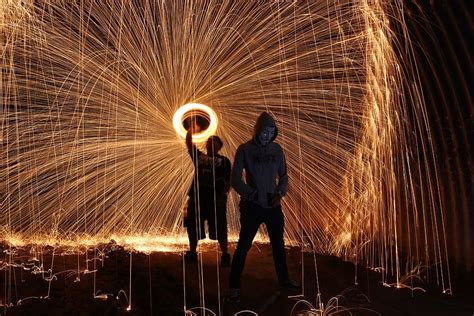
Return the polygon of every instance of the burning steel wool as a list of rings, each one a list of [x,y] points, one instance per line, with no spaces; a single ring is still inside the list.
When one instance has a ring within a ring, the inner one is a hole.
[[[222,1],[3,1],[0,7],[0,37],[2,46],[0,191],[2,240],[11,245],[27,247],[32,244],[67,244],[72,248],[109,240],[122,240],[133,248],[148,251],[158,250],[168,244],[181,250],[178,240],[183,239],[182,210],[193,172],[184,141],[183,117],[189,109],[181,106],[191,103],[209,119],[210,127],[200,137],[204,139],[215,133],[224,140],[223,154],[233,158],[237,145],[251,138],[254,121],[260,112],[268,111],[277,119],[280,130],[279,142],[286,153],[290,183],[289,192],[283,201],[287,240],[312,251],[336,255],[381,270],[384,281],[389,272],[396,274],[396,285],[419,265],[436,265],[435,274],[444,290],[450,288],[444,225],[437,178],[424,164],[435,158],[429,139],[410,134],[406,116],[413,112],[418,128],[430,134],[427,118],[414,70],[397,56],[397,51],[410,46],[409,38],[403,43],[394,39],[392,23],[403,24],[401,3],[374,0],[352,1]],[[229,201],[229,232],[234,238],[238,232],[238,197],[232,192]],[[412,152],[408,147],[413,142],[420,143],[420,152]]]

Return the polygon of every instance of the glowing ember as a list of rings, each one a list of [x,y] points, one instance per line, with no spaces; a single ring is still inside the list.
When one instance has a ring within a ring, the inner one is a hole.
[[[201,104],[194,103],[190,103],[184,105],[178,109],[174,115],[173,120],[173,127],[182,138],[186,138],[186,130],[183,125],[183,119],[187,113],[199,112],[200,111],[204,112],[209,118],[209,127],[200,133],[194,134],[192,138],[194,142],[201,142],[206,141],[208,137],[214,135],[217,129],[218,121],[216,114],[211,108],[205,105]]]

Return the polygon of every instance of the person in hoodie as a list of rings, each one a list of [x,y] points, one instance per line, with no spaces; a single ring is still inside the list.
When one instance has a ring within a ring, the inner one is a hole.
[[[206,146],[207,153],[201,152],[192,142],[192,134],[200,131],[200,126],[195,123],[187,130],[186,140],[186,144],[195,169],[192,183],[188,193],[189,198],[187,214],[184,221],[188,234],[190,249],[185,255],[185,262],[189,263],[197,260],[197,251],[198,240],[206,238],[205,227],[205,221],[208,224],[209,238],[213,240],[218,240],[222,252],[221,259],[221,266],[226,267],[230,265],[230,255],[228,252],[227,217],[226,219],[227,203],[227,194],[230,188],[230,182],[231,164],[228,158],[218,153],[224,144],[218,136],[212,136],[207,139]]]
[[[240,301],[240,279],[244,268],[246,257],[257,231],[263,222],[266,226],[271,244],[274,263],[277,276],[281,287],[290,290],[299,290],[299,285],[294,281],[289,279],[283,238],[284,230],[284,217],[281,206],[281,199],[287,193],[288,179],[285,157],[281,146],[275,142],[278,132],[275,122],[270,114],[263,112],[258,118],[254,130],[253,139],[239,146],[236,152],[231,178],[231,184],[240,196],[240,218],[241,228],[238,243],[232,261],[230,276],[230,300],[236,302]],[[241,178],[245,169],[245,181]]]

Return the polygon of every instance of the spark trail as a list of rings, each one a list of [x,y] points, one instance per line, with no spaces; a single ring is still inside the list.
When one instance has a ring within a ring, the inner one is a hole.
[[[8,241],[14,237],[26,242],[50,237],[63,240],[87,238],[108,239],[112,236],[177,236],[181,234],[181,210],[192,175],[192,168],[183,141],[173,128],[172,119],[177,109],[187,103],[200,103],[211,107],[219,115],[218,133],[224,141],[223,153],[232,158],[237,145],[251,138],[254,121],[261,111],[270,111],[277,119],[280,131],[278,140],[286,152],[291,189],[284,201],[287,239],[301,243],[310,243],[315,251],[333,254],[396,274],[398,280],[418,265],[436,265],[436,274],[444,283],[446,255],[443,210],[439,203],[436,175],[425,173],[424,163],[434,158],[430,141],[410,134],[407,120],[413,116],[419,130],[428,130],[429,126],[413,69],[405,66],[396,53],[410,46],[408,37],[404,42],[397,41],[391,26],[394,21],[403,26],[402,5],[397,1],[385,3],[376,0],[346,1],[259,2],[254,1],[50,1],[6,1],[0,7],[0,30],[2,49],[2,88],[0,184],[2,239]],[[238,231],[237,197],[232,193],[229,204],[229,228],[232,236]],[[421,154],[410,151],[413,141],[420,145]]]

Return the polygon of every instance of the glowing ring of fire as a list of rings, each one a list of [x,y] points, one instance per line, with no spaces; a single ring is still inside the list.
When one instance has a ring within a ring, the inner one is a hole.
[[[185,139],[187,131],[182,124],[186,114],[193,111],[202,112],[206,114],[209,118],[209,127],[203,131],[192,135],[193,142],[202,142],[206,140],[210,136],[214,135],[217,129],[218,120],[215,112],[209,107],[205,105],[196,103],[189,103],[180,107],[175,113],[173,119],[173,124],[174,128],[181,137]]]

